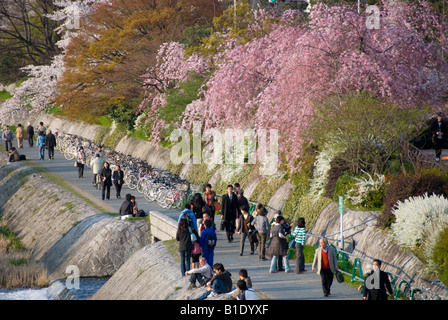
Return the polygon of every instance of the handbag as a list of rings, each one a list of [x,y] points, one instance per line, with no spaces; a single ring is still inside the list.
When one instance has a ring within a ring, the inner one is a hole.
[[[78,167],[78,162],[76,161],[75,160],[74,167]]]
[[[214,207],[215,211],[221,211],[222,207],[220,202],[215,202]]]
[[[200,247],[199,242],[194,242],[193,244],[193,248],[191,252],[192,255],[200,254],[202,252],[202,248]]]
[[[343,283],[345,279],[344,278],[343,274],[338,270],[336,272],[336,278],[338,282],[339,283]]]

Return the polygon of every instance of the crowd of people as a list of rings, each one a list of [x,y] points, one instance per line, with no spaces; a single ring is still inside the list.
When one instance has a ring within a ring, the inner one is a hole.
[[[191,287],[195,287],[195,280],[201,285],[209,284],[209,291],[219,292],[223,291],[224,285],[220,283],[219,290],[211,285],[212,270],[215,271],[214,250],[217,242],[215,216],[216,212],[220,211],[220,230],[225,232],[227,243],[233,243],[235,234],[240,234],[239,251],[240,256],[243,255],[247,240],[250,248],[249,254],[253,256],[258,249],[258,261],[267,261],[267,256],[271,258],[269,273],[273,273],[281,271],[292,272],[289,263],[288,250],[289,246],[293,246],[297,252],[297,259],[295,265],[295,273],[300,274],[306,271],[303,251],[306,235],[304,218],[299,219],[295,227],[282,216],[280,210],[275,213],[272,226],[268,219],[268,211],[262,204],[258,204],[253,212],[250,212],[250,204],[239,184],[227,185],[227,192],[219,202],[216,193],[208,183],[203,194],[196,193],[191,201],[187,203],[178,218],[178,228],[176,238],[179,243],[179,250],[181,258],[181,275],[191,275]],[[245,285],[244,291],[252,287]],[[215,270],[222,270],[220,266]],[[250,297],[252,292],[248,293]],[[292,238],[291,242],[288,237]]]

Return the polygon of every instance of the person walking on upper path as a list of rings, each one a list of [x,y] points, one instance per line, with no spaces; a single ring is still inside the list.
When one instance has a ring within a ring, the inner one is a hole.
[[[254,219],[253,216],[248,213],[249,209],[248,205],[244,205],[239,209],[241,210],[241,214],[239,220],[236,231],[241,234],[240,247],[240,256],[242,256],[244,251],[244,246],[246,238],[250,239],[249,238],[249,237],[251,230],[251,224]],[[250,254],[254,254],[254,243],[251,241],[249,241],[250,245]]]
[[[32,123],[28,122],[28,126],[26,128],[26,132],[28,139],[28,143],[30,148],[34,146],[34,127],[30,124]]]
[[[10,148],[12,148],[12,144],[13,136],[12,132],[9,128],[9,126],[6,126],[6,127],[2,134],[2,140],[4,141],[5,145],[6,152],[8,153]]]
[[[45,145],[48,151],[49,160],[54,160],[54,149],[56,146],[56,138],[54,134],[53,134],[51,130],[48,130],[48,133],[45,137]]]
[[[215,212],[215,204],[217,201],[217,199],[215,191],[212,190],[212,188],[211,184],[207,184],[204,192],[202,195],[204,201],[206,205],[210,210],[210,216],[212,220],[214,220]]]
[[[92,169],[93,175],[93,180],[92,182],[95,188],[99,188],[101,184],[98,178],[99,174],[100,174],[102,169],[104,165],[104,161],[103,158],[101,158],[99,154],[96,154],[94,158],[93,160],[92,158],[90,165]]]
[[[255,217],[251,224],[255,227],[257,235],[258,243],[258,253],[259,261],[263,261],[267,260],[265,256],[266,252],[266,239],[270,228],[268,219],[266,216],[266,209],[261,205],[257,207],[257,212]]]
[[[105,162],[101,171],[100,175],[102,183],[102,200],[106,200],[104,199],[110,200],[110,189],[112,185],[112,172],[109,166],[109,162]]]
[[[447,129],[447,125],[445,121],[444,119],[443,121],[442,113],[438,113],[437,120],[433,123],[431,128],[433,135],[433,140],[435,152],[436,161],[440,161],[443,147],[446,140]]]
[[[45,135],[42,133],[44,132],[39,132],[38,135],[37,142],[36,144],[39,149],[39,156],[40,154],[39,160],[44,160],[45,152]]]
[[[212,227],[212,221],[210,220],[206,220],[204,221],[205,229],[201,232],[200,241],[200,245],[202,248],[202,255],[205,259],[206,257],[207,262],[209,265],[213,265],[214,257],[214,250],[217,242],[217,238],[215,230]]]
[[[84,150],[83,146],[79,147],[76,158],[78,171],[78,176],[79,178],[83,178],[84,168],[86,161],[86,156]]]
[[[305,267],[305,260],[303,252],[306,238],[305,219],[302,217],[300,217],[297,222],[297,226],[294,229],[293,234],[295,245],[296,254],[295,271],[296,274],[300,274],[304,272],[306,272]]]
[[[23,148],[23,142],[24,132],[21,124],[20,122],[17,126],[16,131],[16,136],[19,150]]]
[[[120,199],[121,197],[121,190],[124,183],[124,173],[120,166],[121,165],[117,165],[113,173],[113,183],[115,187],[116,191],[116,195],[117,199]]]
[[[321,280],[324,296],[327,297],[331,294],[331,286],[333,282],[334,274],[338,269],[337,265],[337,261],[336,254],[332,246],[328,246],[326,238],[322,238],[319,240],[320,246],[315,251],[315,253],[312,265],[312,270],[313,272],[317,271],[317,274],[321,276]]]
[[[233,191],[233,186],[228,184],[227,189],[227,194],[222,196],[222,202],[221,219],[224,224],[224,228],[226,231],[228,242],[233,242],[233,235],[235,231],[236,220],[241,215],[240,208],[239,208],[237,195]]]
[[[285,272],[289,272],[290,268],[289,261],[287,255],[287,239],[285,231],[282,225],[284,218],[281,216],[277,216],[270,233],[271,242],[267,251],[268,255],[272,256],[272,258],[270,266],[269,273],[275,273],[277,268],[277,263],[279,259],[282,259],[285,267]]]

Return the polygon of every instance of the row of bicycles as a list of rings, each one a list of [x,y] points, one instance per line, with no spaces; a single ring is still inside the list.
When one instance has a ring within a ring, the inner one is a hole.
[[[94,159],[97,151],[102,158],[110,164],[110,168],[114,171],[118,165],[123,170],[125,183],[129,189],[136,190],[143,195],[146,201],[151,202],[157,202],[159,206],[166,209],[173,208],[183,209],[186,203],[190,201],[193,195],[189,182],[169,172],[149,165],[146,161],[129,156],[108,148],[101,148],[88,139],[75,135],[67,133],[56,132],[57,145],[56,149],[60,151],[68,161],[76,158],[81,146],[83,148],[86,158],[86,166],[90,168],[92,160]]]

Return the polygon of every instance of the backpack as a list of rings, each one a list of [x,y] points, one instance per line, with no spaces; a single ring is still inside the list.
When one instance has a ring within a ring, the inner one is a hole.
[[[211,235],[213,234],[209,234],[206,240],[206,244],[207,248],[213,249],[216,245],[216,242],[213,236]]]
[[[137,216],[140,217],[145,217],[146,215],[147,214],[143,211],[145,210],[139,209],[137,213]]]

